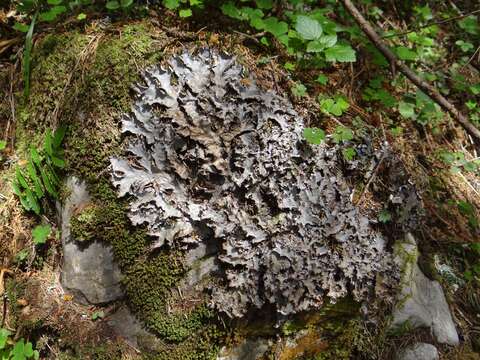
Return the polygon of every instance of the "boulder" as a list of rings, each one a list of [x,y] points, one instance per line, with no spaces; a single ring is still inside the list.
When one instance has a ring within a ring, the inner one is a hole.
[[[451,345],[458,345],[459,339],[442,287],[437,281],[432,281],[425,276],[417,265],[418,253],[418,249],[415,240],[411,234],[407,234],[404,242],[395,246],[396,258],[402,270],[401,288],[393,314],[392,328],[397,328],[406,324],[414,328],[423,327],[430,327],[434,337],[439,343]]]
[[[101,242],[92,242],[86,245],[77,243],[71,236],[70,220],[75,211],[82,208],[88,204],[90,199],[85,183],[74,177],[69,177],[66,182],[69,195],[63,204],[57,205],[60,216],[63,252],[63,263],[61,277],[61,282],[65,291],[73,295],[75,301],[85,304],[104,304],[119,299],[123,297],[123,291],[120,284],[121,278],[120,269],[114,261],[113,254],[111,247]]]
[[[438,351],[436,347],[430,344],[426,343],[416,343],[406,348],[400,352],[396,358],[396,360],[439,360],[439,355]]]

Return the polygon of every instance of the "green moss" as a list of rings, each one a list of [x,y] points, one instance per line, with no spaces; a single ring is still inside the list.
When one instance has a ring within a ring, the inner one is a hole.
[[[51,114],[58,113],[57,121],[68,126],[65,144],[66,172],[77,176],[87,182],[92,200],[85,208],[77,210],[71,220],[72,235],[80,242],[101,241],[111,244],[115,257],[123,272],[127,300],[130,306],[144,322],[147,328],[161,339],[165,349],[155,358],[184,359],[211,359],[216,353],[219,341],[223,334],[213,320],[214,313],[203,304],[189,306],[186,310],[170,312],[171,292],[185,273],[180,255],[164,251],[159,254],[149,254],[150,239],[144,228],[132,226],[127,216],[127,200],[118,199],[110,183],[108,170],[109,158],[122,151],[122,137],[120,133],[120,122],[122,114],[129,111],[133,101],[131,86],[140,80],[141,69],[158,62],[162,56],[162,39],[147,21],[137,23],[118,27],[114,33],[99,30],[88,35],[78,32],[49,35],[39,41],[33,56],[31,96],[28,103],[21,106],[18,113],[19,122],[17,132],[22,148],[27,149],[31,143],[38,144],[43,135],[38,130],[53,126]],[[97,354],[95,358],[104,358]]]
[[[17,301],[18,300],[24,297],[25,289],[25,283],[18,282],[14,279],[7,278],[5,281],[5,291],[7,296],[8,302],[8,312],[9,326],[12,328],[16,328],[18,325],[21,309]]]

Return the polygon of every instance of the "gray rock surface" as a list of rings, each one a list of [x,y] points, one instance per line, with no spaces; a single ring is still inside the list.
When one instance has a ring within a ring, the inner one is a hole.
[[[264,339],[247,339],[239,344],[229,349],[225,347],[221,349],[217,357],[217,360],[254,360],[261,359],[270,347],[268,340]]]
[[[93,242],[87,245],[79,244],[70,235],[70,220],[74,212],[88,204],[90,200],[85,183],[74,177],[69,177],[66,183],[69,195],[63,204],[57,204],[60,216],[63,252],[63,263],[61,277],[61,282],[66,292],[74,295],[74,300],[86,304],[101,304],[110,302],[123,297],[123,293],[120,282],[121,278],[120,270],[114,261],[111,247],[99,242]]]
[[[216,243],[221,250],[215,255],[224,271],[212,292],[212,305],[232,317],[242,317],[250,308],[259,308],[268,303],[274,305],[279,313],[284,315],[320,308],[327,297],[334,302],[351,292],[356,300],[372,299],[377,289],[387,288],[397,281],[397,271],[383,237],[371,227],[367,218],[361,215],[350,199],[351,191],[345,179],[335,170],[340,161],[339,148],[320,145],[313,148],[306,143],[302,134],[305,124],[288,100],[273,92],[259,89],[253,77],[245,78],[246,70],[232,57],[206,48],[195,54],[186,52],[169,60],[167,68],[153,67],[144,72],[144,82],[136,87],[137,95],[131,112],[122,119],[122,132],[130,135],[125,155],[111,159],[113,184],[117,187],[119,196],[130,195],[129,217],[134,225],[144,224],[158,247],[166,245],[178,249],[190,249],[203,243]]]
[[[157,351],[160,347],[160,340],[145,330],[140,322],[130,311],[127,306],[124,305],[106,319],[108,324],[112,329],[116,335],[124,339],[129,344],[135,348],[139,348],[146,351]]]
[[[458,345],[459,339],[442,287],[437,281],[431,281],[425,276],[417,265],[418,255],[418,251],[415,240],[411,234],[407,234],[405,242],[396,245],[396,250],[397,260],[400,264],[402,270],[401,289],[393,315],[392,327],[399,327],[405,324],[414,328],[421,327],[430,327],[437,342],[452,345]]]
[[[438,351],[436,347],[430,344],[426,343],[417,343],[408,347],[402,351],[400,351],[395,360],[439,360],[439,355]]]

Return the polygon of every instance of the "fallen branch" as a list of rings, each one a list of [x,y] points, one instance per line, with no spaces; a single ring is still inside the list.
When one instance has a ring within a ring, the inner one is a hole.
[[[382,40],[367,20],[363,16],[352,2],[351,0],[342,0],[343,5],[356,21],[362,30],[376,47],[388,60],[392,68],[393,73],[396,67],[412,82],[421,90],[427,94],[434,101],[451,114],[454,119],[473,137],[480,143],[480,130],[476,127],[451,103],[443,96],[439,92],[436,88],[421,78],[413,71],[401,61],[396,56],[393,52]]]

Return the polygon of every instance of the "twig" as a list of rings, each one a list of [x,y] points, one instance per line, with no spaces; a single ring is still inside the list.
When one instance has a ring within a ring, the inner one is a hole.
[[[431,22],[429,23],[415,28],[401,33],[392,34],[384,36],[382,36],[382,39],[396,37],[407,35],[411,33],[419,30],[425,28],[427,28],[434,25],[438,25],[446,23],[466,17],[474,14],[480,12],[480,9],[477,9],[468,13],[459,15],[454,17],[438,21]]]
[[[352,2],[351,0],[341,0],[344,6],[356,21],[362,30],[381,53],[387,58],[391,65],[392,71],[393,73],[396,67],[413,83],[421,90],[427,94],[433,100],[443,108],[448,111],[457,122],[462,125],[465,130],[469,133],[480,143],[480,130],[473,125],[459,110],[442,95],[439,92],[436,88],[422,79],[413,71],[401,61],[396,56],[382,40],[367,20],[363,16]]]
[[[368,188],[378,172],[379,169],[385,157],[386,157],[387,151],[384,150],[382,155],[373,172],[367,182],[360,195],[358,199],[354,204],[355,205],[359,205],[363,199],[364,195],[368,189]]]

